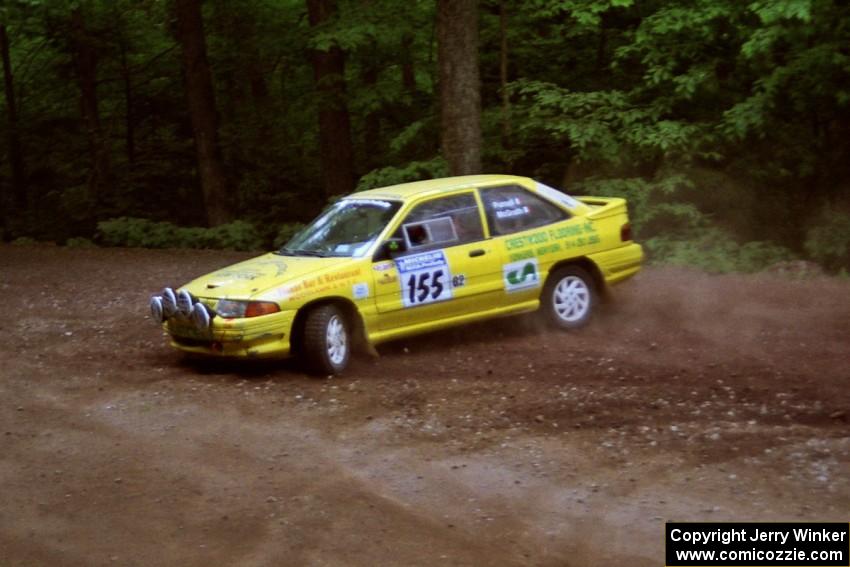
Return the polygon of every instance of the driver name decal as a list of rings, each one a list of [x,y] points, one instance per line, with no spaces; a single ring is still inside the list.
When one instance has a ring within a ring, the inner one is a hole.
[[[397,264],[400,278],[403,306],[407,308],[452,298],[452,276],[445,255],[441,250],[413,255],[398,259]]]

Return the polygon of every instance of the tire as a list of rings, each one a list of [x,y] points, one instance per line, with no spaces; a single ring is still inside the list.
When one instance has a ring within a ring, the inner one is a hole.
[[[574,330],[585,326],[589,322],[598,300],[593,277],[584,269],[578,266],[572,265],[555,270],[548,278],[541,297],[541,303],[546,319],[555,327],[566,330]]]
[[[311,310],[305,318],[301,355],[307,370],[313,373],[327,375],[340,373],[345,369],[349,361],[352,347],[351,335],[348,322],[340,309],[333,305],[324,305]]]

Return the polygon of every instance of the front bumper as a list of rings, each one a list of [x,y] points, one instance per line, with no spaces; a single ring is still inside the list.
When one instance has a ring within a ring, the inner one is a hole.
[[[289,356],[291,348],[290,341],[295,312],[291,310],[252,318],[234,319],[214,318],[208,331],[199,331],[190,321],[179,318],[171,318],[162,325],[170,336],[172,346],[177,349],[189,353],[219,357],[248,358],[280,358]]]

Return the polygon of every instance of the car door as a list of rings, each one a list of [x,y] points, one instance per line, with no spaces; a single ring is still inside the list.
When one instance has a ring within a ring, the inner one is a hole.
[[[501,258],[492,240],[487,240],[478,198],[473,189],[462,192],[428,199],[415,205],[401,221],[392,236],[403,241],[404,253],[394,254],[394,259],[375,262],[373,266],[379,330],[390,330],[473,313],[493,307],[493,302],[501,293]]]
[[[479,189],[489,230],[494,242],[500,263],[500,274],[503,292],[503,304],[511,305],[531,300],[538,297],[550,267],[563,256],[564,249],[561,240],[562,233],[570,233],[573,223],[580,229],[580,219],[571,217],[568,212],[519,185],[506,185]]]

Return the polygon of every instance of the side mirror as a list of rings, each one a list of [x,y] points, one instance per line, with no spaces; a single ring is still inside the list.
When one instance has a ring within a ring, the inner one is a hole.
[[[406,244],[403,238],[395,237],[385,240],[377,251],[373,259],[376,262],[394,258],[406,252],[407,248]]]

